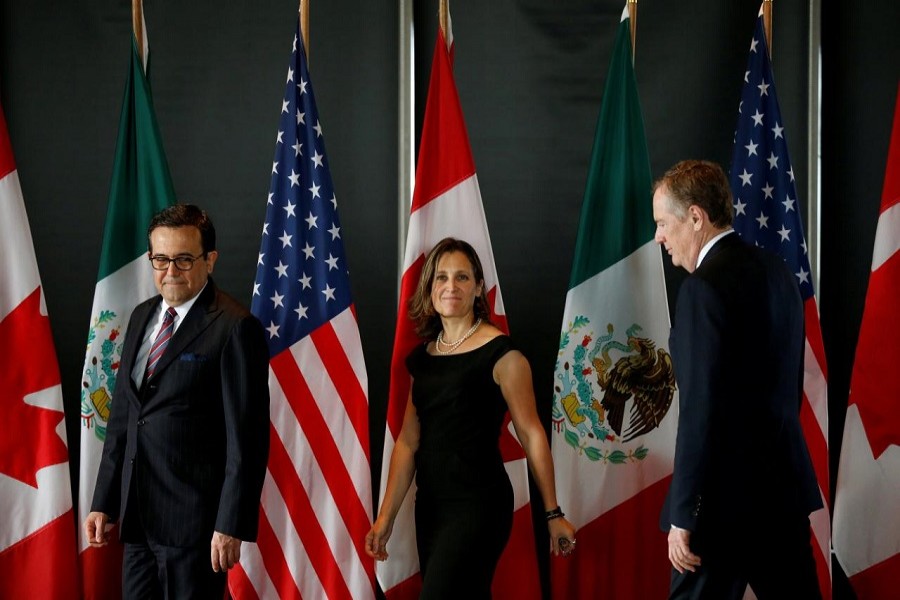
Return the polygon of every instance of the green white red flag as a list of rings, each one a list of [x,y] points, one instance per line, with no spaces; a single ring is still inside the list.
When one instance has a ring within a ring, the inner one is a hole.
[[[138,50],[137,39],[133,36],[128,78],[126,83],[111,181],[98,275],[89,327],[81,393],[81,445],[79,491],[79,523],[83,522],[90,509],[113,394],[117,380],[120,357],[127,324],[134,306],[157,293],[147,255],[147,227],[152,216],[175,201],[175,195],[154,111],[149,80],[149,53],[145,26],[142,53]],[[115,599],[121,596],[121,547],[115,534],[108,545],[102,548],[90,548],[79,527],[79,545],[84,599]]]
[[[600,111],[581,214],[570,283],[565,306],[554,382],[551,441],[559,504],[578,530],[576,551],[570,556],[551,559],[551,592],[553,598],[658,598],[667,596],[670,575],[665,536],[658,528],[658,519],[673,469],[677,415],[674,373],[667,347],[670,328],[660,247],[654,240],[655,227],[652,214],[652,181],[641,110],[633,68],[627,5],[619,24]]]

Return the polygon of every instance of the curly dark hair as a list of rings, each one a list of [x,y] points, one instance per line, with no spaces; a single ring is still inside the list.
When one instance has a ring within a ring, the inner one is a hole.
[[[485,322],[490,322],[490,311],[484,281],[484,271],[480,260],[474,248],[467,242],[451,237],[447,237],[437,243],[429,253],[425,261],[419,281],[414,295],[410,298],[408,308],[408,316],[415,324],[415,331],[420,338],[427,339],[435,336],[443,329],[439,314],[435,311],[431,297],[431,293],[438,263],[443,255],[454,252],[459,252],[465,255],[471,264],[476,283],[481,284],[481,294],[475,298],[474,307],[474,315],[476,319],[480,318]]]

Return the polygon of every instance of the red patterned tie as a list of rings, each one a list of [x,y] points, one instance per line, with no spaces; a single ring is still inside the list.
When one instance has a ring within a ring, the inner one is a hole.
[[[174,329],[174,320],[176,313],[175,308],[169,307],[164,315],[162,326],[151,347],[146,368],[145,380],[151,377],[172,336]]]

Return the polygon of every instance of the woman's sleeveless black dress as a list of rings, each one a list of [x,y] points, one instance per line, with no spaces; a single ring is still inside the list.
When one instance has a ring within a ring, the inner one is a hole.
[[[415,456],[417,491],[415,510],[418,550],[423,583],[420,599],[455,598],[490,598],[490,587],[496,565],[510,535],[513,511],[513,491],[497,444],[507,407],[499,387],[493,380],[493,368],[497,361],[514,347],[509,337],[499,336],[475,350],[445,356],[428,354],[423,344],[407,357],[406,365],[413,379],[412,398],[420,423],[419,446]]]

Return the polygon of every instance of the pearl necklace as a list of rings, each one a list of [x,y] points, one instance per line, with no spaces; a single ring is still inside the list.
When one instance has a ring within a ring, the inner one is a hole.
[[[443,329],[437,336],[435,348],[439,354],[451,354],[467,340],[472,336],[482,323],[482,319],[480,317],[469,330],[461,337],[456,341],[452,343],[448,343],[443,340]],[[447,350],[442,350],[440,345],[442,345],[448,348]]]

